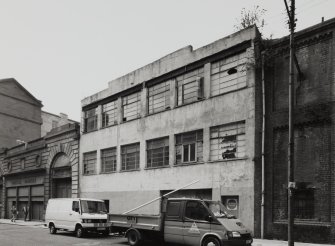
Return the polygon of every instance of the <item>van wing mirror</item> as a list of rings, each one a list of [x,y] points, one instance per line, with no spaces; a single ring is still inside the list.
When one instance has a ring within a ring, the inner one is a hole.
[[[213,221],[213,217],[211,215],[207,215],[205,218],[206,221],[211,222]]]
[[[79,208],[75,208],[74,211],[79,213]]]

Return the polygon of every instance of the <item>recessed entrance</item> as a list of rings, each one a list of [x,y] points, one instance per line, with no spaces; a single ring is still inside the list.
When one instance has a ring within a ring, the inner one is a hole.
[[[51,173],[52,198],[67,198],[71,197],[72,193],[72,190],[71,171],[72,173],[70,160],[69,158],[66,154],[62,153],[62,154],[57,155],[52,166]]]

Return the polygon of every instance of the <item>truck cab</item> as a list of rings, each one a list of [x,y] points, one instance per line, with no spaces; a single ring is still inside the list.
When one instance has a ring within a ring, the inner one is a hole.
[[[175,243],[187,245],[195,245],[204,246],[213,245],[217,246],[230,245],[251,245],[252,242],[251,231],[246,228],[241,222],[241,221],[228,214],[226,209],[221,202],[217,201],[194,199],[188,199],[182,198],[180,199],[168,199],[163,208],[164,216],[164,241],[171,243]]]

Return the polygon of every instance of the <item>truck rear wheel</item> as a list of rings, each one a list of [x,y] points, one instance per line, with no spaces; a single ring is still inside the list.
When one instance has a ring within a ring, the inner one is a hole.
[[[213,236],[208,236],[210,237],[206,237],[203,241],[201,245],[204,246],[221,246],[220,242],[217,238]]]
[[[129,245],[133,246],[137,246],[141,244],[141,238],[139,232],[138,232],[134,230],[130,230],[127,234],[127,237]]]

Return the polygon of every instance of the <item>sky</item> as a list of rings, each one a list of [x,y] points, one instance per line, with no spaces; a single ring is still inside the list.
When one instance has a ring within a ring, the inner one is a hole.
[[[70,119],[80,121],[81,109],[81,100],[107,88],[108,82],[156,60],[187,45],[191,45],[196,49],[233,33],[237,24],[243,8],[252,9],[257,5],[266,10],[264,17],[266,25],[263,30],[263,36],[277,38],[289,34],[284,0],[156,0],[0,0],[0,79],[14,78],[38,99],[42,101],[44,110],[55,114],[66,113]],[[335,0],[296,0],[297,31],[321,22],[322,16],[327,20],[335,17]]]

